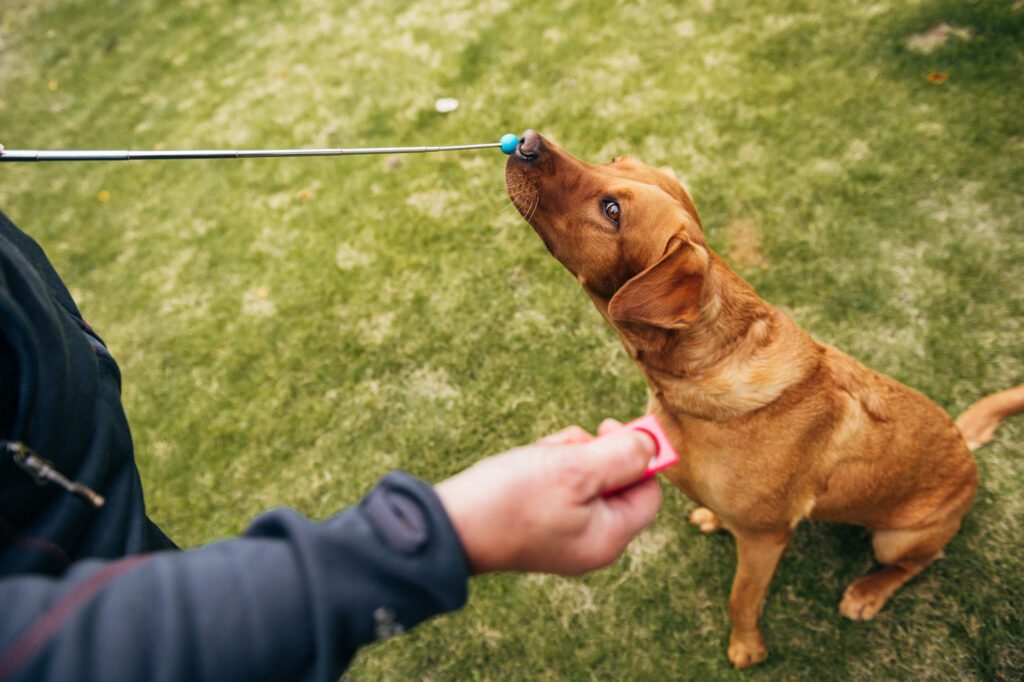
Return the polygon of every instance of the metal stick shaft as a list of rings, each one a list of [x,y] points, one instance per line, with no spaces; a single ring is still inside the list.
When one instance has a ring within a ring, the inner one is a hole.
[[[231,159],[283,157],[341,156],[350,155],[424,153],[501,147],[501,142],[465,145],[443,146],[363,148],[344,149],[338,148],[261,150],[163,150],[141,151],[119,150],[72,150],[56,151],[34,150],[6,150],[0,144],[0,162],[87,161],[161,160],[182,159]]]

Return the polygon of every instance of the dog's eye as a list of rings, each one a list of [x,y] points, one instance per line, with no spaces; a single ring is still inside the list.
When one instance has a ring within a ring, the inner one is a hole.
[[[610,220],[618,224],[621,212],[620,207],[616,202],[609,200],[603,200],[602,205],[604,215]]]

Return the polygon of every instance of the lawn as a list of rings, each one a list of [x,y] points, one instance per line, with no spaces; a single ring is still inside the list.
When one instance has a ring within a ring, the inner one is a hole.
[[[1013,0],[522,2],[495,0],[304,1],[4,0],[0,7],[0,142],[12,149],[345,147],[468,144],[535,127],[586,161],[629,155],[674,169],[692,191],[712,246],[766,297],[818,337],[930,396],[955,415],[984,394],[1024,382],[1024,2]],[[194,546],[241,531],[261,510],[285,504],[319,519],[351,504],[393,467],[436,481],[483,456],[534,440],[572,422],[593,430],[603,417],[639,417],[645,405],[644,382],[589,301],[506,199],[499,150],[422,155],[228,161],[0,164],[0,208],[44,246],[88,318],[117,356],[151,515],[181,545]],[[581,579],[501,574],[474,580],[467,608],[361,652],[348,675],[352,680],[1020,679],[1024,674],[1024,418],[1017,418],[977,454],[982,480],[976,505],[942,560],[907,586],[872,623],[845,622],[836,608],[844,587],[872,566],[866,535],[855,528],[809,523],[799,529],[768,594],[763,623],[771,658],[753,671],[732,673],[725,656],[734,547],[728,535],[703,536],[683,521],[694,503],[667,487],[661,515],[613,567]],[[442,96],[460,101],[449,114],[434,109]]]

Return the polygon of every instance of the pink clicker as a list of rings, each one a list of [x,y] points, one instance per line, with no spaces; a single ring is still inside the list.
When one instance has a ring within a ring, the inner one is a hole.
[[[679,457],[654,414],[648,414],[599,437],[606,438],[619,433],[623,430],[633,430],[642,431],[648,434],[654,439],[656,446],[655,454],[648,463],[647,468],[644,473],[636,482],[643,480],[678,462]],[[603,496],[609,496],[629,487],[633,483],[605,491]]]

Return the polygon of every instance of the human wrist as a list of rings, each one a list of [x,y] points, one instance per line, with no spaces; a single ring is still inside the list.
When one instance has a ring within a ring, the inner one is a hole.
[[[509,533],[495,530],[493,522],[494,515],[487,508],[493,501],[493,491],[483,490],[468,470],[434,485],[435,490],[462,545],[470,574],[477,575],[509,569],[512,562],[511,537]]]

